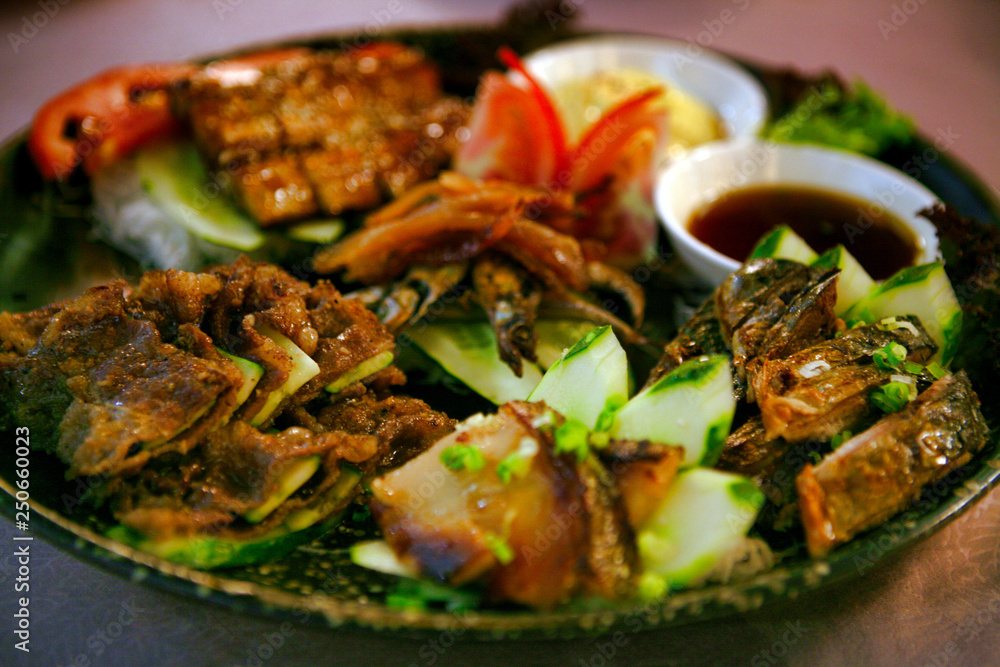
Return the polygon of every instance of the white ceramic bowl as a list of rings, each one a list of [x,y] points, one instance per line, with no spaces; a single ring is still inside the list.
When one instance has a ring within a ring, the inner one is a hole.
[[[643,70],[705,103],[721,117],[727,137],[756,136],[768,118],[768,106],[765,92],[757,80],[743,68],[725,57],[703,49],[693,53],[691,44],[664,38],[627,35],[611,35],[571,40],[542,49],[525,58],[525,65],[540,81],[552,90],[567,82],[594,75],[599,72],[622,68]]]
[[[845,151],[817,146],[775,143],[747,138],[708,144],[695,149],[683,158],[674,162],[658,177],[654,194],[657,212],[678,255],[701,279],[716,285],[741,264],[692,236],[688,226],[695,211],[730,190],[749,186],[772,184],[811,186],[839,192],[870,203],[872,207],[884,207],[915,231],[919,245],[918,264],[935,260],[939,249],[933,224],[916,215],[917,211],[939,201],[936,196],[919,183],[901,172],[875,160]]]

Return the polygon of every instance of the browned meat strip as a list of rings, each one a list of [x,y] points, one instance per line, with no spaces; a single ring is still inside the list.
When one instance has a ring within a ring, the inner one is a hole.
[[[449,159],[458,144],[457,134],[467,119],[467,109],[459,99],[442,96],[437,68],[415,50],[396,44],[385,43],[343,52],[293,51],[280,61],[258,66],[235,62],[209,65],[172,90],[174,105],[189,124],[196,141],[240,202],[262,225],[279,224],[323,212],[329,214],[374,207],[387,195],[397,196],[415,184],[432,177]]]
[[[144,534],[162,539],[185,536],[210,528],[214,537],[248,539],[274,531],[293,512],[314,507],[323,500],[324,494],[337,480],[341,460],[357,463],[372,459],[377,449],[376,437],[339,432],[315,433],[297,426],[277,433],[263,433],[242,422],[233,422],[209,435],[196,451],[180,459],[165,458],[152,463],[131,478],[114,478],[95,493],[108,497],[113,514],[122,524]],[[277,489],[282,474],[290,464],[310,456],[320,456],[320,467],[303,486],[260,521],[248,525],[241,517],[265,504]]]
[[[342,431],[376,436],[379,442],[378,467],[382,469],[395,468],[424,451],[453,430],[456,422],[445,414],[432,409],[423,401],[408,397],[389,396],[367,392],[359,396],[342,400],[320,410],[309,426],[315,431]]]
[[[598,452],[600,459],[615,477],[627,514],[629,524],[634,527],[640,526],[655,510],[668,491],[683,459],[683,447],[665,445],[648,441],[612,440]]]
[[[481,579],[492,597],[544,608],[558,604],[582,589],[616,597],[629,590],[635,565],[634,544],[621,501],[610,482],[608,471],[593,459],[580,462],[573,453],[556,453],[552,430],[562,419],[540,404],[512,403],[502,406],[497,416],[472,418],[420,456],[372,483],[372,509],[387,541],[399,555],[429,577],[458,584]],[[481,465],[444,465],[453,447],[473,447],[482,457]],[[516,472],[503,475],[498,466],[512,456],[522,461]]]
[[[68,476],[112,474],[141,465],[152,456],[168,451],[187,452],[200,436],[229,417],[235,405],[235,392],[241,378],[234,364],[216,355],[207,359],[163,342],[153,323],[131,317],[125,310],[124,282],[91,289],[54,312],[36,342],[24,356],[10,355],[0,361],[0,393],[14,423],[34,426],[41,439],[70,466]]]
[[[816,466],[806,465],[796,480],[800,508],[810,554],[822,557],[835,546],[848,540],[858,533],[883,522],[918,498],[924,486],[943,477],[951,470],[966,463],[986,443],[989,431],[979,408],[979,403],[964,373],[944,377],[936,382],[900,411],[888,416],[866,431],[847,441]]]
[[[781,437],[793,443],[808,440],[828,440],[844,430],[853,430],[877,409],[869,402],[869,394],[875,388],[889,381],[896,371],[881,368],[872,363],[872,354],[892,342],[906,347],[908,361],[926,362],[937,348],[915,318],[897,318],[910,325],[886,331],[878,325],[869,325],[845,331],[838,337],[781,358],[772,357],[769,350],[754,379],[753,390],[762,415],[768,439]]]

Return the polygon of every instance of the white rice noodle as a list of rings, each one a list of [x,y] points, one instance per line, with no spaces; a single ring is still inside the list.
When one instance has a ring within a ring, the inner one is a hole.
[[[140,261],[145,268],[195,270],[213,262],[231,262],[239,256],[239,251],[199,239],[171,218],[151,197],[143,187],[132,159],[125,159],[111,165],[92,178],[93,209],[92,214],[95,220],[93,232],[96,237]]]

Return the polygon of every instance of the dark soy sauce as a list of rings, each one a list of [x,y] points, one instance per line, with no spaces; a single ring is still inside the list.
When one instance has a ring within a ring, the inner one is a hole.
[[[917,237],[905,224],[881,205],[824,189],[801,186],[765,185],[734,190],[696,211],[689,222],[689,230],[698,239],[733,259],[744,261],[762,236],[777,225],[787,224],[819,254],[840,243],[853,255],[875,280],[885,279],[900,269],[913,264],[920,249]]]

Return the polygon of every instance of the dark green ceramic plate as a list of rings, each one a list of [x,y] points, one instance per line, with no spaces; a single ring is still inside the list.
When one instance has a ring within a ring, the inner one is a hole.
[[[836,551],[823,561],[809,559],[800,547],[772,570],[740,583],[710,586],[677,594],[657,602],[597,609],[568,608],[545,612],[508,608],[487,608],[465,611],[399,609],[386,602],[396,583],[393,578],[352,566],[344,547],[373,530],[366,520],[349,517],[338,531],[273,563],[206,573],[177,566],[103,538],[101,521],[78,508],[79,489],[63,480],[63,465],[41,453],[31,454],[32,531],[81,558],[133,580],[230,608],[313,624],[350,625],[409,633],[460,629],[479,638],[565,637],[602,632],[614,627],[638,628],[671,625],[748,611],[840,579],[860,576],[877,562],[936,531],[963,512],[1000,480],[1000,442],[994,441],[970,464],[931,487],[914,507]],[[89,226],[81,207],[70,204],[63,192],[47,199],[23,148],[24,134],[9,139],[0,149],[0,309],[24,310],[76,293],[87,286],[119,276],[135,277],[139,270],[133,261],[88,237]],[[451,28],[417,29],[400,34],[404,40],[423,46],[434,59],[446,64],[446,83],[452,90],[471,95],[480,70],[492,64],[496,47],[505,41],[525,53],[565,34],[508,27],[504,28]],[[1000,225],[1000,208],[974,176],[946,155],[930,163],[919,179],[963,215]],[[0,511],[14,519],[14,447],[1,447],[0,458]],[[932,147],[921,139],[882,157],[898,167]],[[351,44],[351,35],[307,40],[314,45]],[[748,67],[767,81],[767,69]],[[13,442],[13,434],[4,434],[2,442]]]

